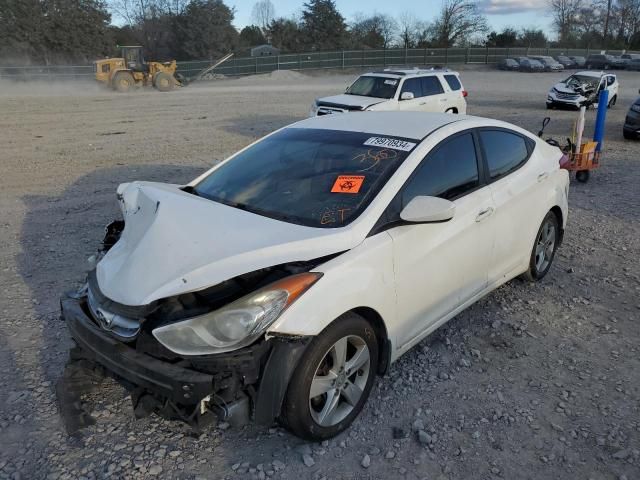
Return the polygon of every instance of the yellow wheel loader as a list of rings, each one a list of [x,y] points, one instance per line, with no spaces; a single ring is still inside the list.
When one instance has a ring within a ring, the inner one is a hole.
[[[169,91],[178,86],[183,86],[185,82],[176,71],[177,67],[175,60],[163,63],[159,62],[145,62],[143,55],[143,48],[139,46],[121,46],[122,54],[121,58],[109,58],[95,61],[95,74],[96,80],[119,92],[129,92],[133,87],[152,86],[163,92]]]

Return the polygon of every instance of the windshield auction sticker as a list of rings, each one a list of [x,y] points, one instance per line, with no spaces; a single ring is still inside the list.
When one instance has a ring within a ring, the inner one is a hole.
[[[366,176],[354,176],[340,175],[336,180],[331,190],[332,193],[338,193],[357,194],[360,190]]]
[[[389,148],[397,150],[408,151],[412,150],[416,144],[414,143],[392,138],[378,137],[371,137],[365,141],[363,145],[368,146],[373,146],[380,147]]]

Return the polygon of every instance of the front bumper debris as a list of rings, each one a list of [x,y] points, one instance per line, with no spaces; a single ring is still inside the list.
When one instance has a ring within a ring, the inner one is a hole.
[[[242,425],[248,422],[253,410],[257,423],[270,424],[278,417],[290,377],[310,338],[306,337],[275,337],[236,351],[223,354],[184,358],[166,358],[162,349],[155,351],[139,337],[137,346],[119,341],[101,328],[91,319],[85,297],[75,295],[61,298],[61,314],[76,345],[70,352],[70,358],[56,388],[60,413],[68,433],[73,435],[94,422],[81,397],[95,388],[105,376],[113,377],[130,391],[135,416],[139,418],[155,413],[172,420],[183,420],[197,432],[216,419],[223,419],[234,425]]]

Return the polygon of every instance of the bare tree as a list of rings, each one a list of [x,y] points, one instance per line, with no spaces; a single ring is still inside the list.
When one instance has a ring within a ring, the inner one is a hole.
[[[415,14],[406,10],[398,16],[398,25],[400,44],[403,48],[411,48],[415,47],[421,28],[420,23],[416,18]]]
[[[470,37],[475,34],[486,32],[488,29],[486,17],[480,13],[476,2],[469,0],[444,0],[442,6],[441,10],[433,25],[433,36],[438,46],[444,47],[448,47],[465,42]]]
[[[275,17],[275,8],[273,3],[269,0],[260,0],[254,4],[252,11],[252,19],[254,23],[262,29],[263,34],[267,32],[269,26]]]
[[[574,34],[578,22],[577,22],[582,6],[583,0],[549,0],[549,6],[551,10],[551,15],[553,18],[553,22],[558,33],[560,42],[566,42],[570,41]]]

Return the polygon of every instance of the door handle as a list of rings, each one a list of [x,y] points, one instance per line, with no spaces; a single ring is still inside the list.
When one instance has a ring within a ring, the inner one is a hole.
[[[547,172],[543,172],[539,174],[537,178],[537,181],[540,182],[544,180],[548,177],[549,173]]]
[[[487,207],[479,212],[476,218],[476,222],[480,222],[485,219],[492,215],[493,211],[494,213],[494,208],[492,207]]]
[[[426,105],[426,102],[422,102],[418,104],[421,106]]]

